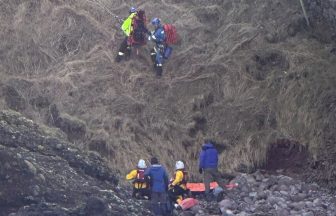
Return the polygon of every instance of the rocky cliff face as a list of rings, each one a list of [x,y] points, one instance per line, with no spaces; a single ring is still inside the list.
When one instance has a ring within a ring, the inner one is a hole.
[[[321,39],[324,42],[335,43],[336,41],[336,26],[335,28],[336,22],[336,1],[332,0],[323,1],[317,0],[308,0],[306,1],[305,1],[310,21],[312,22],[312,27],[314,30],[316,34],[317,38]],[[335,50],[331,51],[335,53]]]
[[[202,138],[209,137],[216,141],[221,152],[220,161],[222,170],[234,170],[249,171],[267,164],[286,164],[284,168],[306,176],[308,181],[316,181],[335,186],[336,165],[335,158],[335,107],[336,78],[334,73],[336,60],[332,29],[333,1],[305,1],[312,24],[311,29],[306,26],[299,1],[287,0],[255,0],[199,1],[162,0],[132,1],[137,6],[145,9],[149,18],[159,16],[163,21],[175,24],[181,37],[180,43],[175,46],[172,58],[165,63],[164,74],[160,80],[155,78],[148,53],[152,44],[134,51],[130,61],[116,64],[113,60],[123,36],[113,15],[125,16],[130,2],[101,0],[77,1],[5,0],[0,2],[0,70],[1,76],[0,107],[13,109],[20,112],[34,120],[62,130],[66,135],[66,139],[81,148],[98,152],[110,161],[110,165],[125,173],[141,157],[147,158],[156,154],[166,166],[172,168],[175,160],[185,159],[192,174],[197,172],[197,158]],[[199,175],[194,174],[193,178],[200,179]]]
[[[336,18],[335,14],[336,10],[336,1],[334,0],[328,0],[324,1],[318,0],[308,0],[305,2],[307,5],[308,11],[312,21],[320,21],[320,23],[323,23],[323,20],[331,25],[329,26],[335,30]]]
[[[121,215],[150,214],[136,201],[130,201],[126,191],[117,187],[118,178],[115,173],[109,168],[99,155],[92,153],[85,153],[81,150],[67,142],[64,134],[57,130],[37,125],[32,121],[13,111],[0,111],[0,134],[1,138],[0,147],[0,160],[1,164],[0,169],[0,215],[6,216],[11,213],[18,216],[39,215]]]

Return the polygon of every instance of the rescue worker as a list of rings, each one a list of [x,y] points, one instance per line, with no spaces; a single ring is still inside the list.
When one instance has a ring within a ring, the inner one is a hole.
[[[131,7],[130,9],[128,18],[125,19],[121,27],[126,37],[125,38],[122,42],[118,51],[117,57],[116,58],[116,62],[120,62],[124,57],[127,61],[130,57],[131,51],[131,47],[134,45],[142,45],[146,44],[146,34],[150,35],[150,31],[147,29],[146,24],[146,19],[145,12],[146,11],[142,10],[137,11],[135,7]]]
[[[168,211],[167,199],[168,181],[168,175],[165,168],[161,165],[156,157],[152,157],[154,158],[151,158],[151,165],[145,172],[145,177],[149,179],[150,183],[151,193],[151,197],[152,211],[155,216],[160,215],[167,215]]]
[[[210,192],[210,182],[213,180],[217,182],[219,186],[225,189],[225,183],[221,176],[221,175],[218,170],[218,152],[213,144],[211,140],[205,140],[205,143],[202,145],[202,149],[200,153],[199,160],[199,173],[201,174],[203,173],[205,189],[205,194],[207,199],[210,200],[213,198],[211,193]]]
[[[150,191],[149,182],[146,180],[145,175],[145,171],[147,167],[147,166],[144,160],[142,159],[140,159],[138,163],[137,168],[132,170],[131,172],[126,175],[126,180],[134,181],[133,182],[133,190],[132,197],[140,199],[140,198],[149,199],[150,199]]]
[[[174,204],[175,208],[176,206],[176,209],[183,199],[183,196],[187,194],[188,192],[186,185],[188,180],[188,174],[185,170],[185,167],[183,162],[181,161],[177,161],[175,165],[175,172],[174,177],[171,181],[170,185],[169,186],[168,194],[170,199]]]
[[[153,40],[156,44],[152,50],[151,51],[151,57],[154,63],[154,69],[156,73],[157,76],[160,77],[162,75],[163,57],[164,52],[167,45],[166,45],[165,41],[166,37],[163,26],[161,24],[161,20],[158,18],[153,18],[151,22],[151,23],[155,28],[154,32],[152,34],[149,38],[149,40],[153,39]]]

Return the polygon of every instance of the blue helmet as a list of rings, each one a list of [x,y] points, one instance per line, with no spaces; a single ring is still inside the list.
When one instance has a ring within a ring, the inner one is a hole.
[[[129,11],[130,13],[134,13],[138,10],[134,7],[131,7]]]
[[[153,26],[154,25],[159,25],[161,22],[159,18],[153,18],[151,22]]]

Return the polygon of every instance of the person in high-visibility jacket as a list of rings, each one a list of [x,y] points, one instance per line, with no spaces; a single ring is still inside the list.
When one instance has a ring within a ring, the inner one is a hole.
[[[120,62],[123,58],[128,59],[129,59],[131,52],[131,47],[134,45],[141,45],[139,46],[146,44],[146,34],[150,35],[151,34],[149,30],[147,29],[146,24],[146,17],[145,12],[146,11],[142,10],[137,11],[134,7],[132,7],[129,12],[130,13],[128,17],[123,21],[121,28],[124,33],[126,37],[125,38],[121,44],[116,58],[116,62]]]
[[[115,58],[116,62],[120,62],[122,59],[122,58],[126,57],[128,58],[130,56],[131,48],[132,47],[128,46],[128,37],[129,37],[132,30],[132,21],[135,16],[136,16],[137,12],[137,11],[135,7],[131,7],[129,11],[129,15],[123,22],[121,28],[124,33],[126,37],[125,38],[122,42],[119,49],[116,59]]]
[[[185,170],[185,167],[183,162],[181,161],[177,161],[175,165],[175,172],[174,177],[171,181],[170,183],[168,192],[170,200],[176,204],[180,204],[183,199],[183,196],[188,193],[188,191],[186,185],[188,181],[188,174]]]
[[[132,170],[131,172],[126,175],[126,180],[134,181],[133,182],[133,190],[132,197],[139,198],[150,199],[150,188],[149,183],[146,179],[144,173],[145,175],[145,171],[147,168],[145,161],[142,159],[140,159],[138,163],[137,168]]]

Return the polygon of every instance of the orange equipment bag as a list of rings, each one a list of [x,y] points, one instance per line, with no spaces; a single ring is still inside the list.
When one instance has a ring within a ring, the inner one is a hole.
[[[204,192],[205,190],[205,188],[204,183],[187,183],[186,187],[192,192]],[[228,189],[232,189],[238,187],[238,184],[236,183],[232,183],[234,184],[228,184],[224,186]],[[218,186],[217,182],[211,182],[210,184],[210,188],[211,190],[217,187],[218,187]]]

